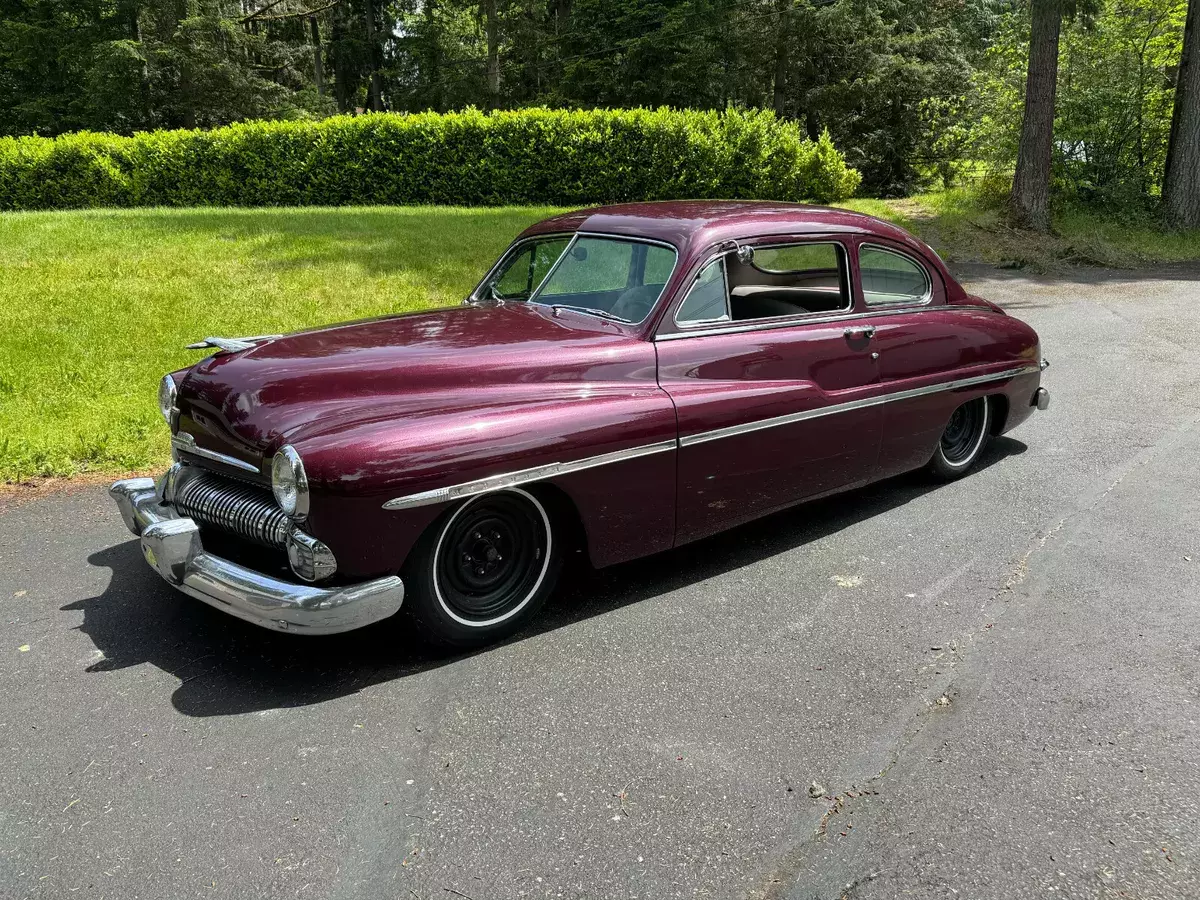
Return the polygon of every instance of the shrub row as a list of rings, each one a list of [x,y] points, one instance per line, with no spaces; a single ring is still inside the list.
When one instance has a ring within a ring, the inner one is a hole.
[[[490,205],[536,203],[572,205],[686,197],[834,201],[850,195],[861,180],[825,135],[814,143],[797,127],[762,111],[590,110],[527,109],[486,114],[473,109],[458,113],[384,114],[332,118],[317,122],[279,121],[242,123],[212,130],[177,130],[140,133],[130,137],[90,133],[0,139],[0,209],[13,210],[127,206],[421,204]]]

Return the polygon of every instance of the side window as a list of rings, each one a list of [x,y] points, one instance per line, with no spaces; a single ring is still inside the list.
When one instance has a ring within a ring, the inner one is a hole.
[[[730,317],[728,309],[728,298],[724,260],[719,258],[708,265],[700,272],[674,317],[679,325],[728,321]]]
[[[859,252],[859,262],[864,298],[868,306],[923,304],[931,298],[931,282],[926,270],[914,260],[902,254],[871,245],[861,245]]]
[[[726,255],[726,268],[729,285],[731,318],[735,321],[826,313],[850,310],[852,303],[846,276],[845,251],[840,243],[823,241],[755,248],[749,260],[744,262],[733,253]]]
[[[565,237],[555,237],[544,240],[530,242],[506,261],[481,293],[486,298],[490,292],[492,296],[507,300],[527,300],[535,289],[539,286],[565,248],[569,240]]]

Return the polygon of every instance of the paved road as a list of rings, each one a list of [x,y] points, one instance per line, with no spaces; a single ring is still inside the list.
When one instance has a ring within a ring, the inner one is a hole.
[[[453,660],[430,658],[389,628],[311,642],[257,630],[171,592],[149,573],[101,489],[89,488],[0,509],[0,896],[151,898],[627,898],[1200,897],[1200,510],[1195,477],[1200,464],[1200,273],[1168,272],[1152,279],[1099,273],[1048,282],[978,272],[972,284],[1039,328],[1049,357],[1053,408],[993,445],[980,472],[945,488],[908,477],[780,515],[685,550],[573,580],[533,632],[505,646]]]

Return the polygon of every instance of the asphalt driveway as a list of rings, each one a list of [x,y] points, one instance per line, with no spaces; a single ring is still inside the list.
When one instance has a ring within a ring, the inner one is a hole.
[[[1032,323],[1043,335],[1052,407],[992,446],[979,472],[946,487],[911,476],[788,512],[677,552],[571,580],[532,631],[505,645],[460,658],[431,658],[392,627],[310,641],[254,629],[173,592],[149,572],[102,488],[87,487],[27,502],[0,502],[0,896],[151,898],[605,898],[1200,897],[1200,374],[1200,272],[1180,270],[1145,276],[1103,272],[1045,281],[978,271],[970,285]]]

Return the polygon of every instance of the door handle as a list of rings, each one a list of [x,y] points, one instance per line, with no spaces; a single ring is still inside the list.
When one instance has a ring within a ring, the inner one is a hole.
[[[848,341],[856,338],[862,338],[871,339],[875,334],[876,330],[874,326],[859,327],[847,328],[844,332],[844,336]]]

